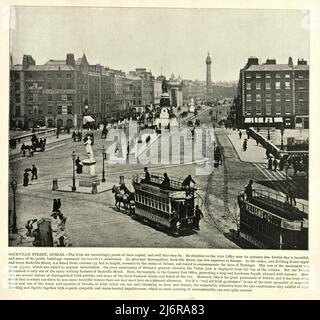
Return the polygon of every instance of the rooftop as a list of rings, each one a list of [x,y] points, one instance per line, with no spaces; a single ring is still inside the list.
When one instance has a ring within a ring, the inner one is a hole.
[[[245,70],[248,71],[291,71],[292,69],[295,70],[309,70],[309,65],[295,65],[292,67],[287,64],[264,64],[260,65],[252,65]]]

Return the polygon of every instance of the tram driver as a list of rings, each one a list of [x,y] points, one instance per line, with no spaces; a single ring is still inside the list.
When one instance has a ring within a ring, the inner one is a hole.
[[[183,180],[182,185],[184,187],[190,187],[191,182],[192,182],[194,186],[196,183],[192,178],[191,175],[189,175]]]

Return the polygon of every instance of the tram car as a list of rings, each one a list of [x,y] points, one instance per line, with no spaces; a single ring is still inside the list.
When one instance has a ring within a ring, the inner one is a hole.
[[[294,206],[290,205],[287,198],[277,194],[266,191],[253,190],[253,195],[251,199],[246,199],[242,191],[238,196],[238,204],[240,208],[240,224],[239,233],[241,239],[245,239],[253,248],[266,249],[293,249],[308,250],[308,206],[298,203]]]
[[[150,174],[150,182],[140,178],[139,175],[135,175],[132,182],[135,192],[135,216],[144,219],[151,223],[169,230],[173,234],[184,234],[191,233],[195,226],[195,203],[200,201],[196,192],[196,188],[190,187],[187,188],[182,186],[182,180],[177,178],[170,177],[170,187],[163,189],[161,185],[164,178],[162,174]]]

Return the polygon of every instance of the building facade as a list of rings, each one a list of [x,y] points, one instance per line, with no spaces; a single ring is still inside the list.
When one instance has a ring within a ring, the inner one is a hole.
[[[277,64],[275,59],[267,59],[265,63],[259,64],[258,58],[251,57],[244,68],[240,70],[238,89],[238,96],[235,114],[237,115],[236,123],[238,127],[261,126],[296,128],[309,128],[309,67],[304,59],[298,59],[296,66],[290,57],[287,64]]]
[[[98,64],[90,65],[85,55],[75,61],[74,54],[67,54],[66,60],[50,60],[43,65],[37,65],[31,55],[24,55],[22,65],[10,65],[10,127],[30,128],[36,125],[51,127],[81,127],[83,113],[85,106],[89,106],[90,114],[95,118],[96,122],[101,122],[108,118],[116,116],[134,107],[143,112],[146,106],[152,105],[159,97],[159,84],[155,86],[152,73],[143,68],[139,68],[127,75],[123,71],[111,69]]]

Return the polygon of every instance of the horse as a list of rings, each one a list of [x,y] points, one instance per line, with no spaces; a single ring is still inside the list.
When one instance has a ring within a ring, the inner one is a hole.
[[[127,213],[130,201],[134,199],[133,195],[134,194],[129,191],[126,193],[120,190],[120,187],[119,187],[115,185],[112,188],[112,193],[116,194],[115,195],[115,205],[119,212],[120,211],[121,205],[121,203],[122,203],[125,210],[125,213]]]

